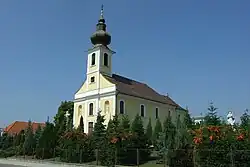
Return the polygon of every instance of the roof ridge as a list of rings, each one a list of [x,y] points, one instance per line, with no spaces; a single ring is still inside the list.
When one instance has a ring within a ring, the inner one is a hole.
[[[113,73],[112,75],[115,75],[122,78],[132,81],[134,81],[134,82],[146,85],[146,84],[140,81],[138,81],[134,79],[129,78],[118,74]]]
[[[10,131],[11,128],[12,130],[13,126],[19,121],[15,121],[4,129],[6,129],[6,131]]]

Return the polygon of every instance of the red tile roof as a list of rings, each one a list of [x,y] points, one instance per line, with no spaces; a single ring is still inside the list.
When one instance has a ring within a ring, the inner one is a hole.
[[[10,135],[14,135],[19,133],[23,130],[25,130],[28,126],[28,122],[16,121],[15,121],[4,129],[4,132],[9,134]],[[45,128],[45,123],[40,123],[32,122],[32,128],[34,132],[38,129],[39,125],[43,128],[44,126]]]

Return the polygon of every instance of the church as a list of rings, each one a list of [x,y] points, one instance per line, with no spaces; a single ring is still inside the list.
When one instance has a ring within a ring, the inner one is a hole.
[[[112,56],[116,53],[108,46],[111,42],[111,35],[106,30],[106,25],[103,13],[103,8],[102,6],[101,14],[96,26],[96,30],[92,35],[90,39],[93,46],[88,51],[87,62],[86,79],[74,96],[74,106],[73,123],[75,128],[79,127],[80,122],[83,122],[85,133],[91,133],[95,124],[98,113],[104,116],[106,126],[110,120],[115,115],[127,115],[131,121],[138,114],[140,115],[146,127],[150,117],[153,128],[158,118],[163,124],[163,122],[167,116],[171,116],[173,123],[179,118],[182,120],[186,110],[181,107],[169,97],[160,94],[146,84],[112,73]]]

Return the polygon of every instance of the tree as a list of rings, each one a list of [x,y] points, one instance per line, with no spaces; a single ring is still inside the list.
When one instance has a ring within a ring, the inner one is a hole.
[[[102,151],[105,152],[106,156],[105,161],[101,163],[103,164],[101,165],[110,166],[115,166],[115,162],[117,161],[116,155],[117,156],[119,150],[117,149],[121,146],[120,144],[122,139],[121,138],[121,129],[120,122],[117,115],[115,116],[114,116],[113,120],[110,120],[108,124],[106,136],[107,141],[105,150]]]
[[[57,133],[58,138],[59,137],[64,133],[66,132],[66,129],[69,129],[72,127],[73,127],[73,117],[74,107],[74,103],[71,101],[62,101],[59,107],[58,106],[58,111],[55,117],[54,116],[55,129]],[[67,110],[69,114],[70,114],[68,118],[69,120],[68,124],[68,128],[67,127],[67,120],[66,116]]]
[[[53,124],[48,121],[47,121],[45,126],[41,134],[41,137],[39,138],[38,145],[36,150],[36,154],[37,158],[42,158],[42,159],[46,158],[50,158],[52,157],[54,153],[54,149],[56,148],[56,143],[57,137],[56,130],[54,124]]]
[[[130,121],[127,115],[124,115],[121,120],[120,126],[123,132],[128,133],[130,132]]]
[[[104,116],[101,116],[100,112],[99,111],[97,118],[92,135],[93,142],[94,146],[97,151],[97,155],[96,156],[100,161],[102,165],[105,161],[106,155],[104,151],[105,150],[107,141],[106,140],[106,128],[104,124]]]
[[[84,132],[84,128],[83,117],[80,118],[80,123],[77,129],[78,131],[83,132]]]
[[[159,153],[159,154],[164,160],[166,156],[167,163],[170,167],[171,166],[173,162],[170,160],[172,159],[174,155],[174,151],[176,144],[175,140],[176,132],[176,128],[172,122],[171,117],[166,117],[166,118],[163,124],[163,132],[160,136],[159,142],[158,144],[158,148],[162,148]]]
[[[241,127],[245,129],[247,129],[249,127],[250,121],[250,115],[248,113],[248,109],[246,109],[241,117],[240,116],[241,122]]]
[[[32,155],[33,153],[34,144],[35,144],[33,131],[32,124],[32,123],[29,119],[27,130],[26,128],[25,135],[25,140],[23,145],[24,153],[28,155]]]
[[[184,114],[184,121],[183,121],[186,127],[188,128],[192,128],[194,123],[190,115],[188,110],[186,110]]]
[[[159,148],[157,146],[157,140],[158,140],[160,135],[162,132],[162,125],[159,119],[157,119],[155,127],[153,133],[153,144],[157,151]]]
[[[60,149],[61,149],[63,153],[61,154],[60,155],[60,159],[61,161],[74,163],[85,162],[93,161],[94,159],[94,154],[92,142],[91,138],[82,131],[77,130],[73,130],[69,132],[66,132],[60,139]]]
[[[143,122],[140,116],[137,114],[134,119],[131,126],[131,131],[134,135],[135,137],[132,139],[131,144],[132,148],[130,156],[134,156],[134,159],[131,157],[132,163],[134,162],[132,161],[136,162],[135,156],[136,158],[136,149],[139,149],[140,161],[141,162],[148,160],[148,158],[150,153],[147,136],[146,135],[144,132],[145,132],[143,125]]]
[[[35,130],[34,138],[35,142],[34,140],[35,144],[34,143],[35,147],[36,148],[37,148],[39,143],[39,140],[42,134],[42,129],[40,125],[38,125],[38,127],[36,131]]]
[[[204,119],[204,123],[207,125],[219,125],[221,124],[221,120],[220,119],[217,115],[217,109],[219,108],[214,107],[213,103],[210,103],[210,106],[208,108],[208,112]]]
[[[146,136],[148,139],[150,144],[152,144],[152,131],[151,118],[149,118],[149,120],[146,130]]]

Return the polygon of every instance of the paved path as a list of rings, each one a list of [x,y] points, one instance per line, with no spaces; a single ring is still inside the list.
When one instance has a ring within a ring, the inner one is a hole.
[[[0,164],[0,167],[24,167],[22,166],[14,165],[4,164]]]

